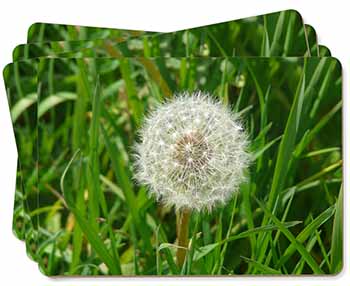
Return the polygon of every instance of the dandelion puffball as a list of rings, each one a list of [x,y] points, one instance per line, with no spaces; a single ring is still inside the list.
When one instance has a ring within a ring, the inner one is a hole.
[[[201,210],[205,209],[209,211],[218,204],[223,204],[232,197],[233,193],[237,191],[244,178],[244,171],[249,162],[249,155],[246,150],[248,142],[246,134],[237,116],[220,102],[213,99],[207,94],[198,92],[191,94],[187,93],[179,94],[172,99],[158,106],[146,117],[139,133],[141,142],[135,145],[135,177],[140,183],[148,186],[150,193],[167,205],[182,209]]]

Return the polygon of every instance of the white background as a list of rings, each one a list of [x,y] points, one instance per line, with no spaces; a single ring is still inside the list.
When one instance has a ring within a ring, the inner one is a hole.
[[[349,171],[349,133],[345,132],[349,124],[348,74],[350,66],[350,3],[345,0],[318,1],[310,0],[305,1],[295,0],[261,0],[225,1],[217,0],[206,3],[202,1],[179,0],[175,1],[134,1],[130,0],[118,1],[77,1],[71,0],[47,1],[37,1],[1,0],[0,5],[0,69],[10,62],[13,48],[18,44],[26,42],[27,29],[33,22],[46,22],[159,31],[164,32],[225,21],[292,8],[298,10],[302,15],[306,23],[310,24],[316,29],[320,43],[329,47],[333,55],[343,63],[344,99],[343,120],[345,160],[344,172],[345,180]],[[165,278],[161,279],[155,278],[88,278],[50,279],[40,273],[36,264],[27,258],[24,244],[15,238],[11,230],[17,153],[4,86],[1,82],[0,87],[0,286],[5,284],[30,286],[57,285],[172,285],[263,285],[311,285],[350,285],[349,245],[350,241],[348,222],[350,213],[349,208],[348,182],[345,181],[345,232],[344,269],[340,275],[332,277],[251,277],[215,278]]]

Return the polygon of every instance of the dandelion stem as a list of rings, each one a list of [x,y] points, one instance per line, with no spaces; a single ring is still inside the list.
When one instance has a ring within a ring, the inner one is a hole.
[[[186,208],[187,209],[183,209],[178,212],[177,227],[177,238],[179,249],[178,247],[176,255],[177,261],[177,265],[182,268],[182,267],[184,263],[187,251],[188,245],[188,241],[189,223],[191,212],[190,210]]]

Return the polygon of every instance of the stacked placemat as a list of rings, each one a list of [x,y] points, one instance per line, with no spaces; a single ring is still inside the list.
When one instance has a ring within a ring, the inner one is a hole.
[[[306,25],[298,12],[290,10],[167,33],[42,23],[33,24],[28,31],[27,43],[17,46],[13,53],[13,62],[4,68],[3,74],[18,152],[17,182],[14,198],[13,230],[18,239],[25,241],[28,256],[39,265],[40,270],[47,276],[132,275],[234,275],[335,274],[341,272],[343,259],[342,132],[342,72],[340,64],[326,47],[318,44],[316,32],[312,26]]]

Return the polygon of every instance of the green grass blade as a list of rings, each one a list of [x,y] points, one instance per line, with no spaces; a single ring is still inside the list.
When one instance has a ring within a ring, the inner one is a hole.
[[[88,202],[89,212],[89,221],[92,227],[94,227],[97,232],[99,228],[98,223],[98,219],[100,215],[100,207],[99,209],[101,194],[99,175],[99,161],[98,154],[99,136],[100,104],[100,86],[99,79],[97,79],[94,96],[93,95],[92,112],[92,119],[90,127],[89,157],[87,174],[88,174],[87,181],[88,179],[88,192],[89,198]]]
[[[50,96],[46,98],[41,101],[40,102],[38,106],[38,119],[43,116],[46,112],[55,107],[55,106],[68,100],[76,100],[77,98],[77,94],[70,92],[60,92],[56,94],[53,94]]]
[[[151,244],[150,239],[149,231],[146,225],[142,221],[137,208],[138,205],[136,197],[133,191],[134,187],[126,168],[124,160],[121,155],[117,148],[117,144],[112,144],[111,140],[105,128],[101,124],[101,131],[103,136],[107,151],[110,157],[113,170],[117,180],[118,184],[123,191],[125,198],[127,204],[130,211],[137,230],[141,236],[145,237],[144,241],[149,251],[153,251],[153,248]]]
[[[322,84],[319,91],[316,99],[313,105],[310,113],[310,117],[313,118],[316,116],[319,106],[329,87],[332,81],[335,69],[337,65],[337,61],[335,60],[331,62],[326,74],[325,78],[323,79]]]
[[[272,275],[281,275],[282,273],[281,271],[277,270],[262,264],[252,259],[242,256],[241,257],[242,259],[249,264],[253,264],[251,265],[253,266],[261,272],[261,274]]]
[[[26,109],[38,101],[37,100],[38,97],[36,93],[31,93],[33,94],[29,94],[23,98],[22,98],[12,107],[11,111],[11,115],[12,123],[14,124],[21,115],[22,113],[26,111]]]
[[[323,212],[315,219],[310,223],[300,232],[296,238],[300,243],[304,243],[315,231],[332,217],[335,211],[335,206],[331,206]],[[297,249],[292,245],[290,245],[285,251],[281,257],[280,261],[277,268],[281,267],[294,253]]]
[[[267,225],[250,229],[239,234],[230,237],[218,242],[206,245],[197,249],[194,255],[194,261],[196,261],[200,259],[208,254],[219,246],[228,242],[234,241],[240,239],[246,238],[252,235],[253,234],[269,232],[274,230],[278,230],[279,228],[280,227],[271,224]],[[293,227],[301,223],[301,221],[291,221],[293,222],[289,222],[283,223],[284,227],[288,229],[288,228]]]
[[[276,55],[278,55],[277,49],[280,48],[279,46],[281,35],[282,37],[283,28],[286,15],[286,11],[284,11],[280,13],[280,14],[276,24],[272,42],[271,45],[270,54],[271,56]]]
[[[296,146],[295,151],[294,153],[296,157],[300,156],[303,151],[309,144],[315,136],[319,133],[321,129],[325,127],[328,122],[341,110],[342,106],[342,101],[340,101],[326,114],[322,117],[320,121],[308,132],[303,140]]]
[[[264,30],[264,35],[262,43],[260,56],[264,57],[268,57],[271,56],[270,42],[269,35],[267,27],[267,18],[265,14],[263,18],[264,22],[264,26],[263,24]]]
[[[279,192],[283,186],[286,176],[285,166],[286,162],[289,162],[292,157],[292,153],[294,149],[295,142],[300,118],[300,114],[297,109],[302,105],[304,96],[305,84],[305,76],[303,75],[300,80],[288,118],[284,133],[279,147],[275,169],[273,176],[272,184],[267,205],[267,209],[271,210],[273,205],[275,202]],[[266,217],[264,221],[266,224]]]
[[[108,250],[96,232],[91,226],[89,222],[82,216],[80,210],[75,207],[73,196],[71,192],[67,192],[64,186],[64,181],[70,167],[78,154],[79,154],[80,150],[78,150],[73,156],[67,165],[61,177],[60,184],[62,193],[63,193],[70,211],[73,213],[81,229],[90,243],[93,249],[94,249],[101,259],[107,266],[112,274],[117,275],[121,274],[120,265],[118,265],[118,261],[115,261],[110,254]]]
[[[216,271],[216,269],[218,269],[217,274],[220,275],[222,270],[226,253],[228,245],[228,242],[225,242],[223,246],[220,254],[220,258],[216,264],[214,268],[214,274]],[[232,212],[231,214],[229,226],[225,237],[227,240],[230,236],[233,227],[234,217],[235,219],[237,200],[237,196],[235,196],[233,203]]]
[[[312,151],[304,155],[302,158],[309,158],[315,156],[319,156],[325,154],[326,154],[334,152],[340,152],[341,150],[341,148],[339,147],[329,147],[331,148],[326,148],[314,151]]]
[[[293,13],[291,15],[290,13],[290,18],[288,23],[286,35],[286,38],[284,42],[283,56],[287,56],[289,53],[290,48],[292,44],[293,40],[292,35],[293,37],[293,32],[295,25],[296,17],[297,15]]]
[[[267,203],[267,208],[270,212],[275,204],[279,193],[283,186],[287,174],[286,169],[286,162],[290,161],[292,157],[295,146],[295,141],[297,136],[298,128],[300,120],[300,109],[303,103],[305,87],[305,77],[304,72],[301,77],[296,91],[291,109],[288,118],[282,139],[280,144],[278,150],[274,173],[273,174],[271,189],[269,195]],[[266,251],[268,242],[265,236],[259,235],[258,239],[260,247],[257,257],[258,262],[262,262],[265,256]],[[266,211],[261,225],[266,225],[268,222],[268,216]],[[305,60],[304,69],[305,69],[306,62]]]
[[[267,143],[260,149],[256,151],[252,154],[252,161],[256,161],[261,155],[271,147],[283,137],[281,136],[278,137]]]
[[[343,187],[341,186],[339,193],[338,199],[336,203],[336,207],[333,224],[332,240],[331,247],[331,273],[338,273],[342,270],[343,264]]]
[[[306,246],[306,249],[310,252],[311,252],[317,241],[317,236],[321,235],[319,231],[316,231],[315,236],[311,237],[308,242]],[[292,273],[294,273],[298,275],[300,275],[302,272],[305,264],[305,260],[301,258],[295,268]]]
[[[128,103],[130,111],[131,111],[135,126],[139,126],[143,113],[143,107],[137,97],[137,90],[133,79],[131,75],[132,75],[132,68],[130,62],[130,60],[126,58],[122,58],[121,60],[120,58],[120,70],[125,83],[125,86],[128,97]]]
[[[286,237],[296,249],[310,267],[316,275],[317,274],[325,274],[322,270],[311,255],[307,250],[282,223],[257,199],[255,198],[256,201],[262,209],[267,216],[272,219],[272,220],[280,230]]]

